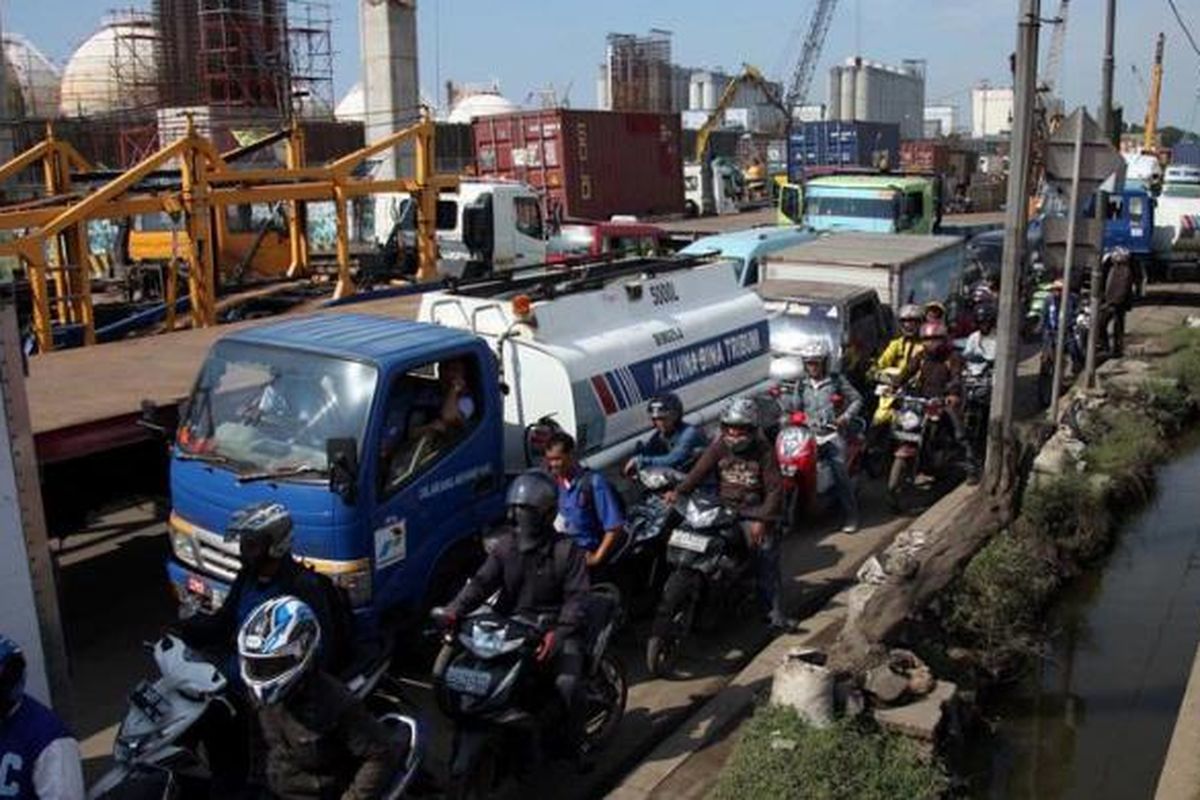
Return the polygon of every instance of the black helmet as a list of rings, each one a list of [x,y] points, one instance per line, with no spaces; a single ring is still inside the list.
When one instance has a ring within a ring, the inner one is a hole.
[[[650,400],[647,407],[650,420],[667,419],[677,422],[682,418],[684,411],[682,402],[675,393],[665,393]]]
[[[244,554],[248,542],[264,542],[266,546],[266,554],[273,559],[283,558],[290,553],[292,540],[292,522],[289,511],[282,504],[265,502],[248,506],[234,513],[226,530],[226,538],[239,540]]]
[[[510,518],[516,528],[518,548],[526,552],[536,549],[549,538],[553,530],[552,521],[558,509],[558,487],[551,475],[539,470],[530,470],[519,475],[510,485],[506,500]]]
[[[0,633],[0,720],[6,718],[21,700],[24,692],[26,669],[26,662],[21,648],[12,640]]]
[[[997,310],[994,304],[990,302],[982,302],[975,306],[974,311],[975,320],[978,324],[991,323],[995,323],[997,318]]]

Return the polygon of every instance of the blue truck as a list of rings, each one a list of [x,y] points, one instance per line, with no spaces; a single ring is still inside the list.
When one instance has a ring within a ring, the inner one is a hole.
[[[233,511],[266,500],[283,503],[294,514],[294,554],[343,588],[366,630],[402,624],[456,591],[480,553],[479,534],[502,519],[507,477],[536,463],[548,426],[555,425],[575,435],[587,463],[600,469],[620,462],[649,429],[644,401],[663,391],[676,391],[695,420],[712,419],[725,398],[766,385],[769,357],[766,315],[755,293],[740,287],[728,261],[636,259],[422,295],[417,321],[399,318],[397,301],[380,301],[248,327],[226,335],[212,346],[182,415],[172,454],[169,578],[180,598],[208,611],[220,606],[239,567],[237,543],[222,536]],[[465,381],[472,401],[466,424],[452,436],[414,435],[440,407],[443,375],[451,363]]]

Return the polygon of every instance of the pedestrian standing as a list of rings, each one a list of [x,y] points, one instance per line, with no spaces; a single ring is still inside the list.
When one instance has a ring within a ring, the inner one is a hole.
[[[1130,254],[1126,248],[1117,247],[1104,256],[1107,268],[1107,276],[1105,284],[1099,329],[1107,352],[1116,357],[1123,355],[1125,323],[1125,315],[1132,306],[1134,277]]]

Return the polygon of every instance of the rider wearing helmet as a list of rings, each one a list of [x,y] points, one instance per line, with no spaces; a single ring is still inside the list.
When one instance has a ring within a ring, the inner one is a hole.
[[[337,590],[328,578],[301,564],[291,556],[292,520],[286,508],[279,503],[258,503],[234,512],[226,529],[225,539],[238,541],[241,568],[219,610],[212,614],[195,614],[179,622],[180,635],[192,646],[215,649],[231,655],[235,653],[237,632],[253,610],[266,600],[283,595],[292,595],[300,598],[313,610],[326,633],[319,655],[320,667],[332,672],[339,670],[348,660],[350,620],[348,611]],[[236,675],[236,670],[227,670],[229,677]]]
[[[821,446],[820,456],[832,466],[839,502],[844,516],[843,532],[855,532],[858,527],[858,507],[845,459],[846,445],[843,433],[862,408],[862,397],[852,383],[829,369],[830,347],[824,340],[809,342],[800,352],[806,374],[797,384],[791,403],[793,409],[801,411],[817,426],[835,426],[839,432],[838,438]]]
[[[499,590],[499,599],[494,608],[500,614],[534,614],[557,607],[557,623],[545,634],[536,656],[542,662],[554,661],[556,690],[567,711],[567,731],[572,747],[582,742],[583,705],[579,697],[584,658],[585,605],[590,587],[585,551],[556,530],[554,522],[559,509],[559,489],[554,479],[543,471],[531,470],[519,475],[510,486],[507,497],[509,521],[513,528],[512,534],[500,537],[484,563],[442,613],[443,619],[451,626]]]
[[[266,747],[266,782],[272,796],[292,798],[359,798],[366,800],[383,797],[403,765],[410,742],[398,740],[343,683],[317,667],[323,630],[312,608],[296,597],[285,595],[265,601],[251,612],[237,636],[241,679],[252,696]]]
[[[923,320],[922,310],[916,304],[908,303],[901,308],[898,316],[899,330],[898,335],[889,342],[872,367],[869,374],[872,380],[879,381],[890,370],[898,374],[904,372],[910,364],[916,360],[920,353],[919,330]],[[891,423],[893,400],[889,395],[881,398],[872,420],[872,428],[886,430]]]
[[[946,326],[940,322],[926,322],[921,329],[923,356],[902,375],[901,383],[913,383],[918,394],[927,398],[943,398],[946,402],[945,414],[952,426],[956,443],[962,448],[969,483],[978,482],[979,465],[971,443],[966,435],[962,414],[962,377],[965,365],[963,359],[955,350],[949,338]]]
[[[997,344],[995,332],[997,314],[995,303],[988,301],[982,301],[975,304],[973,311],[976,329],[968,336],[964,349],[964,356],[968,361],[980,359],[990,362],[995,362]]]
[[[700,427],[683,422],[683,404],[675,393],[667,393],[654,398],[648,403],[647,410],[655,431],[639,452],[626,463],[624,472],[628,475],[647,467],[667,467],[685,472],[707,445],[707,441]]]
[[[721,502],[741,515],[746,536],[756,559],[759,596],[767,611],[769,623],[784,628],[788,623],[781,608],[780,545],[776,522],[781,509],[782,483],[773,448],[761,432],[757,402],[750,397],[738,397],[729,402],[720,416],[721,435],[704,452],[677,489],[663,495],[668,504],[674,504],[678,495],[686,495],[702,484],[710,475],[715,473]]]
[[[79,745],[55,713],[25,692],[26,664],[22,649],[13,641],[0,633],[0,797],[27,798],[41,800],[64,800],[84,797],[84,786]]]

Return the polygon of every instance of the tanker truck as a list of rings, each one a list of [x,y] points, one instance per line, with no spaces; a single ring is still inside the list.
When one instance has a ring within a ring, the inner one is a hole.
[[[638,259],[464,283],[454,290],[423,294],[416,321],[399,318],[397,299],[341,305],[335,310],[247,327],[226,335],[212,346],[184,409],[171,456],[170,579],[180,598],[208,612],[220,606],[238,569],[238,543],[222,536],[232,513],[252,503],[281,502],[294,515],[294,554],[343,588],[366,630],[411,621],[459,587],[478,552],[480,534],[502,519],[508,478],[538,463],[547,432],[555,426],[574,435],[586,464],[599,470],[619,463],[650,428],[645,402],[658,393],[675,391],[694,422],[710,421],[732,395],[765,389],[769,362],[768,322],[758,295],[739,286],[731,263],[711,259]],[[450,364],[466,381],[473,406],[462,429],[450,437],[415,436]]]

